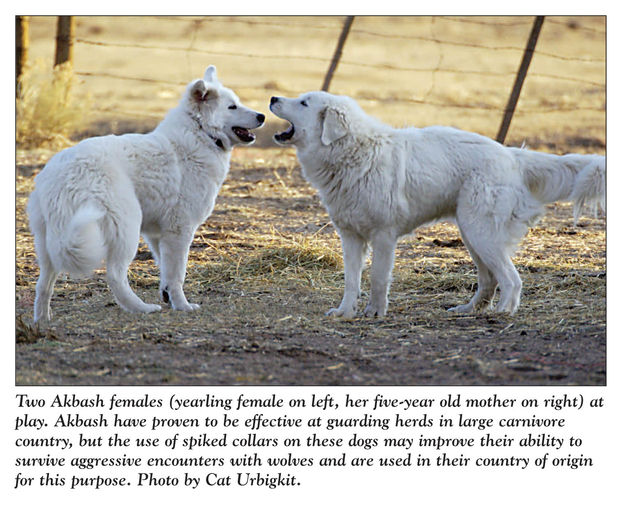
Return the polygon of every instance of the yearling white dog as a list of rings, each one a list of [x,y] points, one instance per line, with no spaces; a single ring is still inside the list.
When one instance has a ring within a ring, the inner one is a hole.
[[[259,127],[264,123],[264,115],[242,106],[237,96],[217,80],[215,66],[209,66],[202,79],[193,80],[187,87],[178,106],[171,110],[155,130],[148,134],[112,135],[88,139],[55,155],[35,179],[36,187],[29,200],[28,209],[40,271],[34,307],[34,321],[50,319],[50,301],[55,280],[61,271],[80,276],[88,275],[106,260],[107,282],[118,304],[129,312],[152,312],[162,309],[159,304],[145,304],[128,285],[127,270],[135,254],[141,234],[148,244],[161,271],[160,291],[163,300],[177,310],[195,310],[199,305],[188,303],[183,291],[188,251],[196,229],[212,212],[217,194],[228,172],[232,148],[238,144],[251,144],[256,137],[248,130]]]
[[[560,156],[507,147],[480,135],[446,127],[394,129],[366,115],[353,99],[321,92],[310,92],[295,98],[272,97],[270,107],[273,114],[292,123],[288,130],[273,136],[278,144],[294,145],[305,177],[318,191],[341,238],[344,258],[345,290],[340,307],[329,310],[328,314],[351,319],[356,313],[363,266],[369,244],[372,250],[371,295],[364,316],[385,316],[388,293],[397,239],[421,225],[443,219],[454,219],[478,271],[478,291],[467,304],[449,310],[467,312],[490,305],[498,285],[501,291],[496,311],[513,313],[518,309],[522,282],[510,258],[530,225],[542,215],[544,203],[562,200],[573,200],[576,219],[585,203],[597,203],[605,209],[605,156],[571,154]]]

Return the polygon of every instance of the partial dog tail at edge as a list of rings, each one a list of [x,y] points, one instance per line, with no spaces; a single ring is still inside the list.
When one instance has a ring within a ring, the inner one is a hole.
[[[572,201],[574,206],[574,221],[576,225],[585,205],[590,205],[596,212],[598,207],[605,212],[606,204],[606,181],[605,177],[606,167],[605,156],[592,154],[575,154],[557,155],[515,148],[509,148],[514,151],[526,185],[535,197],[542,203],[549,203],[557,201]]]
[[[51,256],[57,270],[66,272],[78,277],[88,276],[96,269],[100,267],[106,256],[107,249],[102,230],[101,219],[105,216],[105,211],[89,203],[79,208],[70,221],[63,235],[59,240],[58,247]]]
[[[597,209],[600,208],[605,214],[606,208],[606,192],[605,169],[605,158],[601,157],[588,163],[576,176],[572,193],[570,198],[574,203],[574,222],[576,226],[584,205],[588,204],[594,212],[595,218],[597,215]]]

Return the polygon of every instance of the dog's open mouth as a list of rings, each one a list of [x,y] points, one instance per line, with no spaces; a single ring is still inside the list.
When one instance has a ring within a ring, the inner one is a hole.
[[[293,124],[290,124],[289,128],[285,131],[280,133],[276,133],[274,136],[275,140],[279,142],[285,142],[289,140],[294,136],[295,130]]]
[[[232,129],[236,136],[243,142],[247,143],[251,142],[255,140],[255,135],[247,129],[242,127],[234,126],[236,127],[232,127]]]

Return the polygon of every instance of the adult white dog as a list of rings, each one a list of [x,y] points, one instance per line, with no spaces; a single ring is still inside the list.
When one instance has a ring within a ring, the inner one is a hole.
[[[388,293],[397,239],[421,225],[442,219],[454,219],[478,271],[478,290],[468,303],[451,309],[457,312],[468,312],[491,304],[497,285],[501,289],[496,311],[513,313],[518,309],[522,283],[510,257],[529,226],[542,215],[544,203],[562,200],[573,200],[576,219],[584,203],[598,203],[605,209],[605,156],[571,154],[560,156],[507,147],[480,135],[446,127],[394,129],[366,115],[353,99],[321,92],[310,92],[295,98],[271,97],[270,109],[277,116],[290,122],[289,130],[274,135],[275,142],[284,145],[294,144],[305,177],[318,191],[341,238],[344,258],[345,290],[340,307],[329,310],[328,314],[346,318],[355,317],[360,289],[361,274],[369,243],[372,249],[371,294],[364,316],[385,316]]]
[[[196,229],[212,212],[217,194],[228,172],[232,148],[238,144],[251,144],[256,137],[248,130],[262,126],[264,115],[242,106],[237,96],[217,80],[215,66],[209,66],[202,79],[193,80],[187,87],[178,106],[171,110],[155,130],[148,134],[113,135],[88,139],[55,155],[35,179],[36,187],[29,200],[28,209],[40,271],[34,307],[35,321],[50,319],[50,301],[55,280],[61,271],[80,276],[88,275],[106,261],[106,278],[115,299],[122,308],[131,312],[153,312],[161,309],[161,305],[144,303],[129,287],[127,270],[135,254],[141,234],[147,242],[160,269],[160,290],[163,300],[177,310],[192,310],[199,307],[187,301],[183,289],[189,247]]]

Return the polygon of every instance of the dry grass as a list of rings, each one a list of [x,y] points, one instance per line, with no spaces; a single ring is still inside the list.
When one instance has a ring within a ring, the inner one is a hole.
[[[59,339],[39,338],[36,343],[18,345],[18,382],[25,384],[61,383],[121,384],[461,384],[597,384],[605,381],[605,230],[603,220],[584,217],[574,229],[570,204],[551,205],[545,219],[527,235],[515,260],[525,285],[520,310],[514,317],[487,312],[462,316],[447,313],[446,308],[469,300],[476,287],[476,272],[454,226],[443,223],[417,231],[399,244],[387,318],[379,320],[338,321],[322,315],[341,300],[343,281],[340,241],[314,193],[297,171],[297,161],[288,150],[242,149],[234,153],[232,169],[219,197],[214,214],[198,231],[190,252],[185,291],[190,301],[202,303],[201,310],[190,314],[167,310],[139,318],[116,307],[101,271],[89,280],[58,279],[52,303],[53,321],[49,329]],[[38,272],[23,209],[32,184],[32,175],[18,175],[16,302],[18,318],[31,326],[34,285]],[[143,243],[129,273],[131,285],[146,302],[158,301],[158,271]],[[31,164],[21,157],[18,162],[29,174]],[[364,272],[363,291],[369,291],[368,271]]]
[[[20,94],[16,102],[16,141],[20,149],[30,149],[44,146],[55,148],[65,147],[71,143],[70,136],[83,127],[91,105],[87,97],[76,98],[74,90],[78,83],[72,67],[69,63],[58,65],[54,69],[46,71],[42,60],[26,67],[20,78]]]
[[[274,283],[279,282],[288,284],[313,283],[315,279],[336,275],[342,264],[340,253],[314,234],[309,236],[293,235],[288,236],[272,228],[268,234],[225,235],[211,236],[211,240],[219,239],[220,245],[217,257],[213,260],[203,261],[200,256],[195,259],[203,265],[198,269],[204,283],[210,284],[219,283],[233,283],[244,284],[252,281]],[[207,235],[198,235],[200,245]],[[237,252],[224,253],[223,249]],[[235,243],[236,249],[228,246]],[[240,249],[246,249],[242,255]]]
[[[39,325],[26,323],[21,316],[16,318],[16,343],[21,344],[33,344],[43,339],[58,340],[58,337],[52,332],[50,328],[40,328]]]

